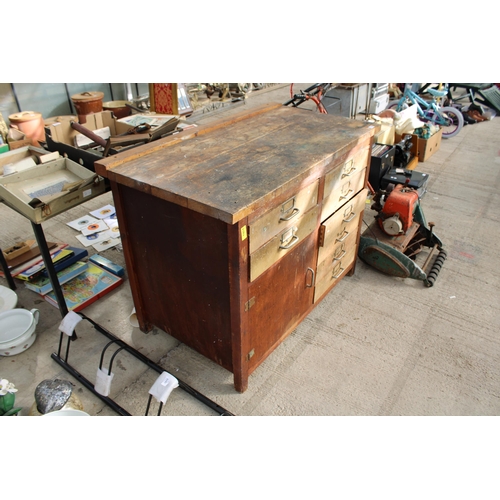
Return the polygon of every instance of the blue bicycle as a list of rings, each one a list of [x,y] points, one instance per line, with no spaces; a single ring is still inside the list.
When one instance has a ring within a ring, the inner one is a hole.
[[[442,130],[442,138],[448,138],[456,136],[460,131],[464,124],[463,116],[459,110],[451,106],[439,106],[436,99],[440,98],[444,99],[449,94],[447,89],[441,91],[429,88],[424,92],[432,96],[432,100],[426,100],[421,97],[411,89],[411,84],[406,83],[403,94],[399,100],[389,105],[388,108],[398,111],[405,109],[411,105],[416,105],[418,115],[421,121],[435,124],[440,126]]]

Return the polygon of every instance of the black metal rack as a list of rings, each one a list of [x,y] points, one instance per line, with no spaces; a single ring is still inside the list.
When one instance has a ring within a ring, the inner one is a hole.
[[[62,367],[101,400],[120,415],[125,416],[132,416],[129,412],[124,409],[108,396],[104,396],[96,391],[94,385],[73,367],[69,362],[70,343],[78,338],[75,330],[70,337],[61,331],[57,353],[53,353],[51,357]],[[52,286],[54,291],[62,318],[69,313],[66,303],[55,269],[41,224],[31,222],[34,234]],[[155,363],[119,338],[82,313],[78,313],[83,320],[89,321],[96,330],[110,340],[105,349],[114,343],[118,348],[114,356],[120,351],[124,350],[146,365],[160,374],[166,370]],[[220,416],[234,416],[233,414],[208,398],[181,380],[177,379],[180,388],[210,408]],[[15,290],[16,286],[0,249],[0,263],[11,288]],[[67,343],[64,356],[62,354],[64,336],[67,336]],[[147,406],[146,415],[149,410],[151,397]],[[161,402],[158,415],[160,415],[162,408]]]
[[[51,355],[54,360],[94,394],[120,415],[125,416],[131,416],[128,412],[110,398],[97,392],[93,384],[73,367],[68,362],[71,341],[75,340],[61,331],[58,352]],[[102,362],[105,351],[113,344],[118,348],[111,357],[109,369],[110,372],[114,358],[120,351],[124,350],[152,369],[161,374],[166,370],[130,346],[97,323],[80,312],[78,315],[84,320],[89,321],[96,330],[110,340],[103,349],[101,356],[100,368],[102,366]],[[180,388],[213,410],[221,416],[233,416],[233,414],[208,398],[184,382],[177,378]],[[68,337],[67,342],[66,351],[63,358],[61,354],[63,347],[63,340],[65,335]],[[150,396],[146,411],[147,416],[151,400]],[[161,402],[160,405],[158,415],[161,413],[162,407]]]

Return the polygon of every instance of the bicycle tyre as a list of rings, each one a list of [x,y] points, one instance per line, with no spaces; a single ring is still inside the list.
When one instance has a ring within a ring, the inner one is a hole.
[[[464,120],[463,116],[459,110],[453,107],[441,107],[439,110],[451,119],[452,123],[449,127],[442,126],[442,138],[450,138],[456,136],[462,129],[464,124]]]
[[[402,110],[407,108],[408,107],[406,103],[407,102],[401,103],[401,99],[397,99],[397,100],[390,101],[386,109],[392,109],[397,112],[399,112]]]

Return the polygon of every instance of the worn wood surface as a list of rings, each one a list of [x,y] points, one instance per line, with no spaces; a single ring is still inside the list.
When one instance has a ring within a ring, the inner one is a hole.
[[[240,119],[198,134],[187,131],[186,139],[174,137],[163,145],[154,143],[150,144],[151,154],[145,148],[126,157],[96,162],[96,171],[101,175],[110,179],[232,224],[253,212],[259,205],[265,203],[289,189],[290,185],[313,174],[320,178],[331,163],[336,161],[362,137],[365,143],[367,130],[373,135],[377,127],[357,121],[331,115],[322,115],[299,109],[278,106],[262,113],[251,112],[251,119]]]
[[[279,106],[271,106],[238,115],[225,122],[178,134],[105,160],[96,165],[96,171],[109,179],[113,189],[131,287],[140,327],[144,332],[156,326],[233,373],[236,391],[247,390],[249,376],[312,309],[323,294],[340,279],[321,279],[321,291],[315,291],[318,262],[319,233],[324,207],[346,181],[331,193],[333,184],[324,182],[327,174],[340,176],[347,161],[361,151],[367,151],[373,134],[377,129],[361,122]],[[263,266],[252,276],[251,269],[257,267],[258,253],[279,237],[286,249],[262,258]],[[350,273],[354,267],[353,254],[348,254],[343,275]],[[357,173],[361,189],[366,181],[366,169]],[[260,228],[264,236],[252,244],[252,236]],[[302,206],[300,192],[310,193]],[[276,222],[285,215],[284,229]],[[295,233],[288,238],[288,231],[296,226]],[[308,229],[301,233],[302,220]],[[301,212],[293,213],[300,204]]]

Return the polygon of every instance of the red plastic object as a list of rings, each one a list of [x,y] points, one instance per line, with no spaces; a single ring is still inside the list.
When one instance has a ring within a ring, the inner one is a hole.
[[[414,189],[398,184],[389,195],[382,209],[382,218],[378,220],[382,225],[382,220],[397,213],[403,225],[403,231],[406,233],[413,221],[413,215],[415,208],[415,206],[419,199],[418,194]]]

